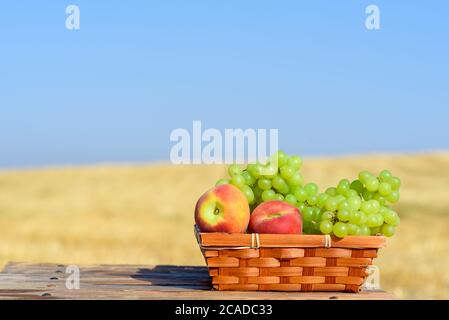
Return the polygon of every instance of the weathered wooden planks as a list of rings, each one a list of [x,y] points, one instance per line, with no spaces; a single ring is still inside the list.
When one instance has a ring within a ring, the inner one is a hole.
[[[48,264],[9,263],[0,274],[0,299],[192,299],[206,299],[217,300],[226,299],[257,300],[289,300],[324,299],[394,299],[391,295],[381,291],[371,292],[363,292],[359,294],[341,293],[327,293],[323,292],[307,293],[263,292],[226,292],[210,291],[211,283],[206,267],[151,266],[113,265],[94,265],[80,266],[80,289],[66,289],[66,280],[69,275],[66,271],[66,265]]]

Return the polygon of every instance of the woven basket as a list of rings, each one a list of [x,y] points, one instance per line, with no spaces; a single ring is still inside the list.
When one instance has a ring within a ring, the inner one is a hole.
[[[384,236],[352,236],[340,239],[322,235],[225,234],[221,233],[201,233],[195,225],[195,234],[199,245],[206,261],[212,281],[213,288],[222,291],[276,291],[305,292],[316,291],[359,292],[367,276],[367,267],[372,265],[373,259],[377,257],[378,249],[384,247],[386,242]]]

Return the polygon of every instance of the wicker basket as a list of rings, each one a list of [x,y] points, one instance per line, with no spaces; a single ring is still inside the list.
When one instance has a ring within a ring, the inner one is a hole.
[[[352,292],[359,292],[367,275],[367,268],[377,256],[378,249],[385,246],[385,238],[381,236],[352,236],[341,239],[336,239],[322,235],[294,235],[201,233],[195,225],[195,234],[207,264],[212,281],[213,288],[222,291],[279,291],[302,292],[319,291]]]

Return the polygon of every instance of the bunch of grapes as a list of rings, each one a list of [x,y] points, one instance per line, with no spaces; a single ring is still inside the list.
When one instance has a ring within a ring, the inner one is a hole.
[[[293,195],[295,190],[303,185],[303,177],[300,172],[302,165],[302,159],[298,156],[289,156],[282,151],[278,151],[272,158],[277,157],[278,166],[274,166],[275,161],[270,161],[264,165],[258,163],[254,164],[250,164],[243,171],[239,165],[234,164],[229,167],[228,172],[231,179],[220,179],[215,185],[226,184],[232,184],[240,189],[246,196],[250,205],[253,208],[265,201],[275,200],[286,201],[293,205],[297,206],[298,202],[295,196]]]
[[[311,234],[317,233],[326,234],[332,234],[340,238],[350,235],[358,235],[365,236],[381,234],[391,238],[395,233],[396,227],[401,223],[398,214],[389,206],[399,201],[400,195],[399,190],[401,183],[400,179],[392,175],[390,171],[384,169],[378,177],[367,171],[360,172],[358,179],[351,182],[346,179],[341,180],[336,187],[329,188],[323,193],[318,194],[316,184],[307,185],[297,191],[302,200],[306,198],[300,208],[304,208],[302,214],[304,221],[304,232]],[[315,197],[311,196],[313,190]]]
[[[358,235],[365,236],[381,234],[391,238],[400,222],[399,215],[389,206],[399,201],[401,180],[387,170],[382,171],[378,177],[367,171],[361,172],[356,180],[352,181],[345,179],[341,180],[336,187],[329,188],[321,194],[316,183],[305,183],[300,171],[303,162],[300,156],[289,156],[282,151],[278,151],[273,157],[277,157],[278,166],[274,167],[273,160],[264,165],[258,164],[250,164],[243,171],[239,165],[231,165],[228,171],[231,178],[219,180],[216,185],[225,184],[232,184],[237,187],[245,194],[252,209],[263,202],[273,200],[285,201],[299,209],[303,219],[303,230],[305,234],[327,234],[342,238],[351,235]]]

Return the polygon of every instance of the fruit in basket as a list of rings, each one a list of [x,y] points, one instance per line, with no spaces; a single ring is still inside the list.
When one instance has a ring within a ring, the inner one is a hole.
[[[298,156],[290,156],[279,150],[266,164],[259,163],[249,164],[246,168],[238,165],[231,165],[228,171],[229,177],[218,181],[216,185],[231,184],[238,188],[245,196],[252,210],[264,203],[276,200],[282,201],[298,209],[302,213],[303,234],[328,234],[334,236],[382,234],[386,236],[392,236],[400,223],[399,217],[391,206],[399,201],[400,195],[401,180],[390,171],[384,170],[377,176],[367,170],[359,173],[355,180],[341,179],[336,186],[325,189],[325,192],[321,192],[315,183],[305,183],[300,170],[302,166],[302,159]],[[276,172],[275,162],[278,166]],[[273,161],[277,155],[277,161]]]
[[[210,190],[201,196],[196,205],[195,212],[195,221],[197,225],[202,232],[244,233],[247,229],[250,218],[250,211],[247,196],[236,187],[230,184],[222,184]]]
[[[264,234],[302,234],[302,219],[299,210],[294,206],[286,202],[274,200],[262,203],[252,212],[250,221],[249,230],[250,232]]]

